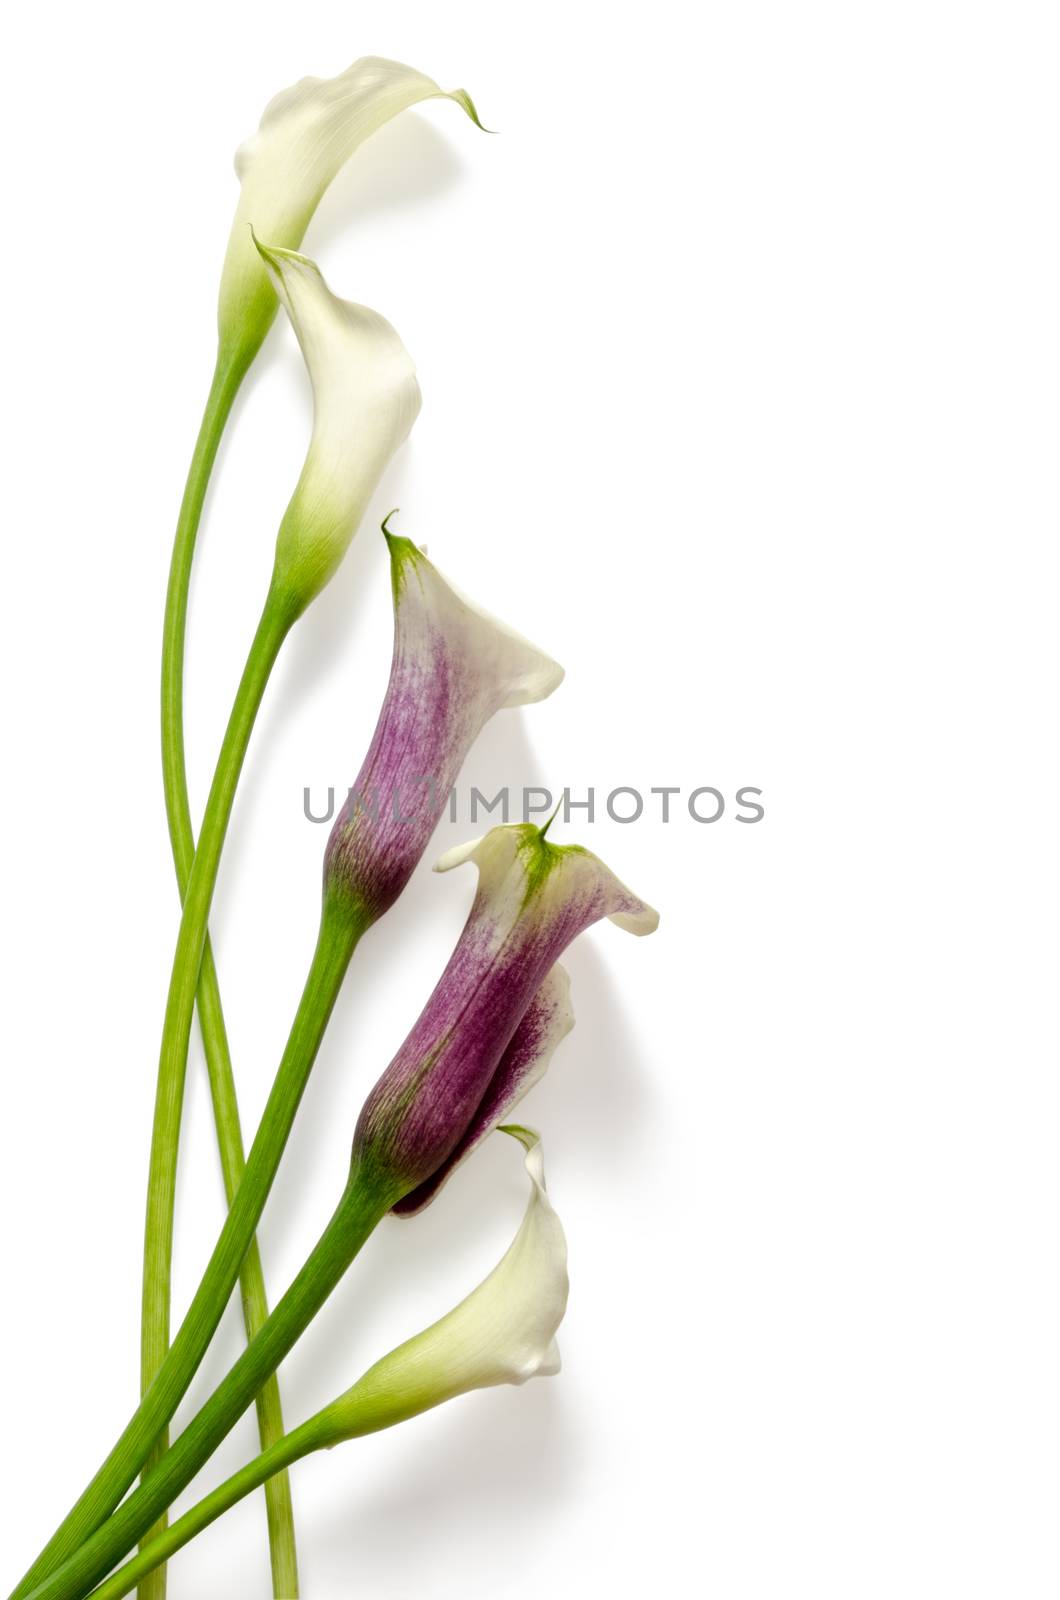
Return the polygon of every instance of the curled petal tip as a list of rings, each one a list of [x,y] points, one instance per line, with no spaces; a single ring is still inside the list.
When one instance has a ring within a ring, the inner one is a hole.
[[[541,1134],[535,1130],[523,1125],[511,1123],[499,1124],[497,1131],[507,1134],[520,1142],[528,1153],[532,1151],[541,1144]]]
[[[487,128],[482,122],[473,100],[469,93],[463,89],[458,89],[450,92],[449,97],[463,109],[478,129],[488,134],[494,134],[498,131]]]
[[[270,271],[275,274],[281,274],[285,263],[290,262],[309,267],[319,273],[315,263],[305,256],[294,250],[264,242],[258,236],[252,223],[248,223],[252,241],[260,257]]]

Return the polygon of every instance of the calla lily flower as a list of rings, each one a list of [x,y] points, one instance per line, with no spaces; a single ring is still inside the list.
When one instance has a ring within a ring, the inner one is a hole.
[[[512,1125],[503,1129],[524,1143],[532,1193],[519,1233],[497,1267],[463,1302],[436,1323],[377,1362],[328,1412],[338,1439],[355,1437],[391,1425],[471,1390],[502,1384],[519,1384],[536,1375],[553,1375],[561,1368],[555,1334],[566,1308],[568,1289],[566,1244],[562,1226],[546,1194],[540,1137],[533,1131]]]
[[[344,73],[328,80],[308,77],[274,97],[267,106],[256,134],[241,145],[234,160],[241,190],[222,272],[218,313],[220,347],[250,360],[260,345],[276,312],[276,298],[252,244],[251,230],[280,247],[296,250],[324,193],[349,158],[365,140],[402,111],[434,97],[452,99],[481,127],[474,104],[465,90],[446,91],[428,77],[401,63],[375,57],[357,59]]]
[[[496,1073],[522,1019],[566,945],[595,921],[605,916],[636,935],[650,933],[657,926],[658,914],[621,883],[599,858],[579,846],[556,846],[533,824],[496,827],[483,838],[448,852],[437,864],[440,871],[472,860],[479,869],[478,890],[464,929],[442,977],[402,1047],[367,1098],[354,1133],[353,1162],[366,1181],[396,1188],[395,1204],[426,1183],[446,1163],[477,1124],[480,1108],[497,1095]]]
[[[464,598],[410,540],[390,534],[384,527],[390,553],[395,615],[395,639],[389,683],[369,752],[331,833],[325,854],[325,882],[329,892],[347,899],[372,918],[382,915],[400,894],[427,845],[472,742],[495,712],[545,699],[562,681],[563,669],[534,646]]]
[[[426,1181],[406,1196],[392,1209],[397,1216],[412,1216],[426,1207],[456,1170],[495,1128],[501,1125],[527,1093],[544,1076],[560,1043],[574,1027],[575,1019],[570,997],[570,979],[565,969],[557,963],[531,1001],[496,1068],[482,1101],[453,1151]]]
[[[256,250],[271,275],[301,347],[313,389],[313,428],[305,463],[278,533],[273,584],[297,611],[303,610],[332,577],[355,533],[386,466],[408,435],[420,409],[421,397],[413,363],[394,328],[374,310],[339,299],[330,290],[315,263],[295,252],[259,243]]]

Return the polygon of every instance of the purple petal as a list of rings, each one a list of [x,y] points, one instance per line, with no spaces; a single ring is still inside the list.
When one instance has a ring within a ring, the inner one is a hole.
[[[570,999],[570,979],[564,968],[555,965],[521,1020],[488,1085],[483,1098],[455,1149],[425,1182],[407,1195],[393,1208],[395,1215],[412,1216],[427,1206],[456,1169],[504,1119],[545,1073],[557,1048],[575,1024]]]

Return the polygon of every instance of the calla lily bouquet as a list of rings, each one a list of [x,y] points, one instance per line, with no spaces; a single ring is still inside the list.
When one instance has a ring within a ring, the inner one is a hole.
[[[556,1335],[568,1298],[565,1235],[546,1191],[540,1136],[508,1120],[573,1025],[569,980],[559,961],[570,942],[602,917],[637,935],[653,931],[658,916],[587,849],[550,838],[550,826],[506,825],[446,854],[438,870],[473,863],[479,886],[466,924],[429,1000],[366,1099],[352,1134],[351,1166],[329,1223],[288,1289],[270,1311],[254,1237],[333,1007],[360,939],[400,896],[426,849],[469,748],[494,714],[548,697],[564,676],[553,659],[463,596],[415,544],[384,526],[392,574],[394,638],[391,672],[374,735],[325,848],[319,933],[297,1010],[255,1138],[246,1152],[207,922],[230,815],[257,713],[286,637],[336,571],[387,468],[417,419],[421,398],[412,361],[395,329],[378,312],[338,297],[298,246],[328,184],[369,135],[405,109],[431,98],[449,98],[480,126],[472,99],[395,62],[365,57],[333,80],[306,79],[276,97],[236,159],[242,187],[221,276],[217,362],[176,528],[163,636],[162,745],[167,816],[181,906],[160,1047],[147,1202],[141,1332],[141,1402],[85,1490],[13,1591],[10,1600],[114,1600],[137,1589],[143,1600],[162,1600],[168,1559],[242,1497],[263,1486],[276,1600],[299,1594],[289,1467],[307,1454],[404,1421],[471,1390],[559,1371]],[[274,564],[196,837],[185,779],[183,708],[184,638],[194,546],[208,482],[237,391],[281,305],[300,345],[313,390],[313,424],[305,462],[278,530]],[[444,1317],[381,1358],[315,1417],[286,1427],[276,1371],[386,1215],[415,1216],[495,1129],[521,1146],[531,1192],[522,1226],[497,1268]],[[198,1008],[228,1203],[226,1220],[183,1322],[171,1329],[170,1294],[178,1147],[191,1026]],[[248,1337],[244,1352],[177,1438],[167,1428],[206,1353],[237,1283]],[[247,1409],[256,1406],[261,1453],[173,1522],[166,1513]],[[417,793],[410,813],[377,800]]]

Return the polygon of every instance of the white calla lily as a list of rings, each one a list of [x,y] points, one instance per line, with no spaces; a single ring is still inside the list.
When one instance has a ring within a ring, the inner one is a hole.
[[[359,146],[400,112],[432,98],[451,98],[481,127],[473,102],[465,90],[444,91],[433,79],[399,62],[366,56],[332,79],[306,77],[269,101],[256,134],[239,146],[235,167],[242,186],[222,272],[218,316],[221,349],[242,352],[248,360],[259,346],[276,312],[275,296],[253,245],[251,230],[278,246],[296,250],[320,201],[333,179]]]
[[[258,242],[258,252],[267,267],[301,346],[313,391],[313,428],[305,464],[278,533],[274,584],[302,610],[334,575],[387,465],[409,433],[421,406],[421,396],[412,360],[391,324],[377,312],[334,296],[315,263],[296,252]]]
[[[561,1367],[555,1335],[565,1312],[568,1294],[566,1235],[546,1193],[540,1137],[534,1131],[509,1124],[504,1129],[523,1144],[532,1193],[520,1229],[500,1263],[465,1300],[434,1324],[381,1359],[325,1413],[336,1442],[388,1427],[471,1390],[504,1384],[520,1384],[535,1376],[554,1375]]]

